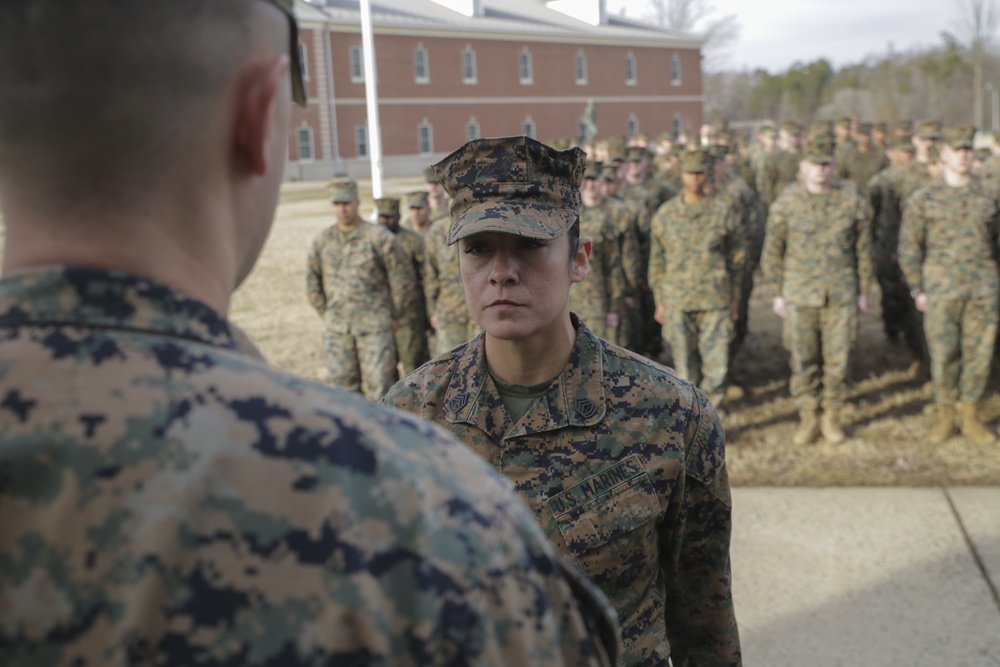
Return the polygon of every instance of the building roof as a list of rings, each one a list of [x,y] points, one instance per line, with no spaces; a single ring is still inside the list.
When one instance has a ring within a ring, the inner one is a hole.
[[[547,41],[577,41],[581,43],[624,43],[642,46],[700,48],[703,42],[697,37],[608,14],[606,23],[595,26],[548,7],[544,0],[482,0],[482,15],[470,17],[430,0],[373,0],[371,9],[373,25],[377,32],[398,34],[415,33],[423,35],[499,38],[536,39]],[[302,23],[326,23],[333,29],[341,28],[355,31],[361,22],[359,0],[299,0],[296,5],[296,14]]]

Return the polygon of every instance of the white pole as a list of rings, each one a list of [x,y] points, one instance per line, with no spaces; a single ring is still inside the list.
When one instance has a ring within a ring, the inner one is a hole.
[[[360,0],[362,31],[362,39],[369,139],[369,152],[371,167],[371,174],[373,197],[378,198],[382,197],[382,151],[378,104],[376,63],[373,36],[370,0]]]

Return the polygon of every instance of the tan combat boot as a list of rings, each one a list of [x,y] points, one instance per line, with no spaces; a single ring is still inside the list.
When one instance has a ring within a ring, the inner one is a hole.
[[[846,437],[839,423],[839,415],[836,409],[831,408],[824,411],[820,425],[820,429],[823,436],[828,442],[835,444],[843,442]]]
[[[928,437],[929,442],[933,444],[939,444],[944,442],[950,438],[955,432],[955,411],[954,406],[947,404],[939,404],[937,407],[937,420],[932,429]]]
[[[957,404],[959,416],[959,423],[962,435],[971,440],[977,444],[984,445],[993,444],[996,440],[996,435],[985,425],[980,420],[977,415],[976,404],[971,402],[961,402]]]
[[[817,416],[817,412],[814,408],[809,410],[801,410],[799,414],[800,420],[799,426],[795,432],[793,438],[793,443],[797,445],[805,445],[813,442],[820,436],[820,428]]]

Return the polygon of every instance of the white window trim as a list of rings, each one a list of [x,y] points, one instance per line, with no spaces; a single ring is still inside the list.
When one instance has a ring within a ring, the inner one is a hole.
[[[363,83],[365,80],[364,72],[363,51],[360,46],[352,45],[349,48],[349,62],[348,62],[350,78],[352,83]],[[356,74],[354,66],[355,62],[355,52],[357,55],[357,62],[360,66],[360,74]]]
[[[523,47],[518,57],[518,67],[519,81],[521,85],[533,85],[533,58],[530,51],[527,47]],[[523,65],[525,64],[525,57],[527,58],[526,62],[527,66],[527,77],[525,74]]]
[[[633,52],[626,53],[626,62],[631,62],[631,78],[628,77],[628,67],[626,67],[626,75],[625,84],[632,86],[637,85],[638,78],[637,65],[637,59]]]
[[[468,45],[462,50],[461,61],[461,70],[463,82],[465,84],[478,84],[478,71],[476,53],[474,49],[469,45]],[[472,76],[467,78],[465,68],[466,58],[466,54],[471,55],[471,62]]]
[[[536,138],[537,132],[537,124],[530,115],[523,121],[522,126],[522,130],[523,134],[532,138]],[[526,131],[527,127],[530,125],[532,131],[530,133]]]
[[[417,126],[417,133],[418,145],[417,149],[418,154],[424,156],[434,154],[434,136],[433,127],[425,118]],[[422,141],[423,130],[425,127],[427,131],[428,145],[428,150],[424,151],[421,145]]]
[[[677,86],[682,85],[682,60],[678,54],[673,54],[671,61],[671,70],[672,76],[671,81],[672,85]]]
[[[418,44],[414,51],[414,81],[418,84],[430,84],[429,61],[429,55],[427,49],[422,44]],[[417,61],[417,54],[418,52],[423,54],[423,64],[424,74],[421,78],[417,73],[416,65]]]
[[[577,52],[574,61],[574,65],[575,81],[577,85],[586,85],[588,82],[588,64],[586,55],[582,50]],[[582,60],[582,66],[583,74],[582,79],[579,75],[579,72],[581,60]]]
[[[366,125],[359,125],[355,127],[354,133],[356,154],[358,158],[366,158],[370,157],[370,144],[368,134],[368,129]],[[360,150],[362,142],[359,139],[363,131],[364,135],[364,143],[365,149],[364,153]]]
[[[481,138],[481,127],[479,122],[472,116],[466,124],[466,139],[469,140]],[[475,128],[475,136],[471,138],[469,129],[473,127]]]
[[[298,157],[298,162],[303,163],[308,163],[315,162],[316,158],[314,136],[313,129],[306,124],[296,128],[296,145]],[[306,158],[302,158],[302,149],[301,134],[303,131],[307,133],[308,139],[308,145],[310,157]]]
[[[308,51],[304,42],[300,40],[298,46],[301,66],[304,82],[308,82],[310,80]]]
[[[638,119],[635,113],[630,113],[627,123],[626,134],[629,136],[634,136],[640,132],[640,128]]]

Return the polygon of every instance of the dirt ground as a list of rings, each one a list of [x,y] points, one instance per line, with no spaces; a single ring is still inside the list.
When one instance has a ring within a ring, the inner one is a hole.
[[[852,359],[852,383],[846,416],[848,440],[836,446],[822,442],[800,448],[790,441],[798,418],[788,392],[788,356],[781,343],[781,321],[770,312],[771,295],[758,291],[751,302],[750,337],[736,362],[735,375],[747,389],[747,396],[729,406],[725,421],[732,484],[741,486],[952,485],[1000,484],[1000,444],[982,447],[957,436],[939,447],[925,443],[931,417],[927,412],[931,397],[923,379],[908,371],[911,358],[903,345],[891,345],[883,335],[877,307],[878,295],[872,295],[873,311],[861,317],[858,343]],[[273,365],[310,377],[324,379],[320,320],[305,298],[305,262],[311,239],[333,220],[321,185],[301,183],[285,185],[274,229],[255,270],[235,296],[231,313],[233,320],[247,331]],[[995,364],[987,394],[981,405],[984,418],[994,427],[1000,422],[1000,365]],[[419,181],[394,180],[386,184],[386,195],[398,196],[419,186]],[[362,214],[371,208],[363,204]]]

